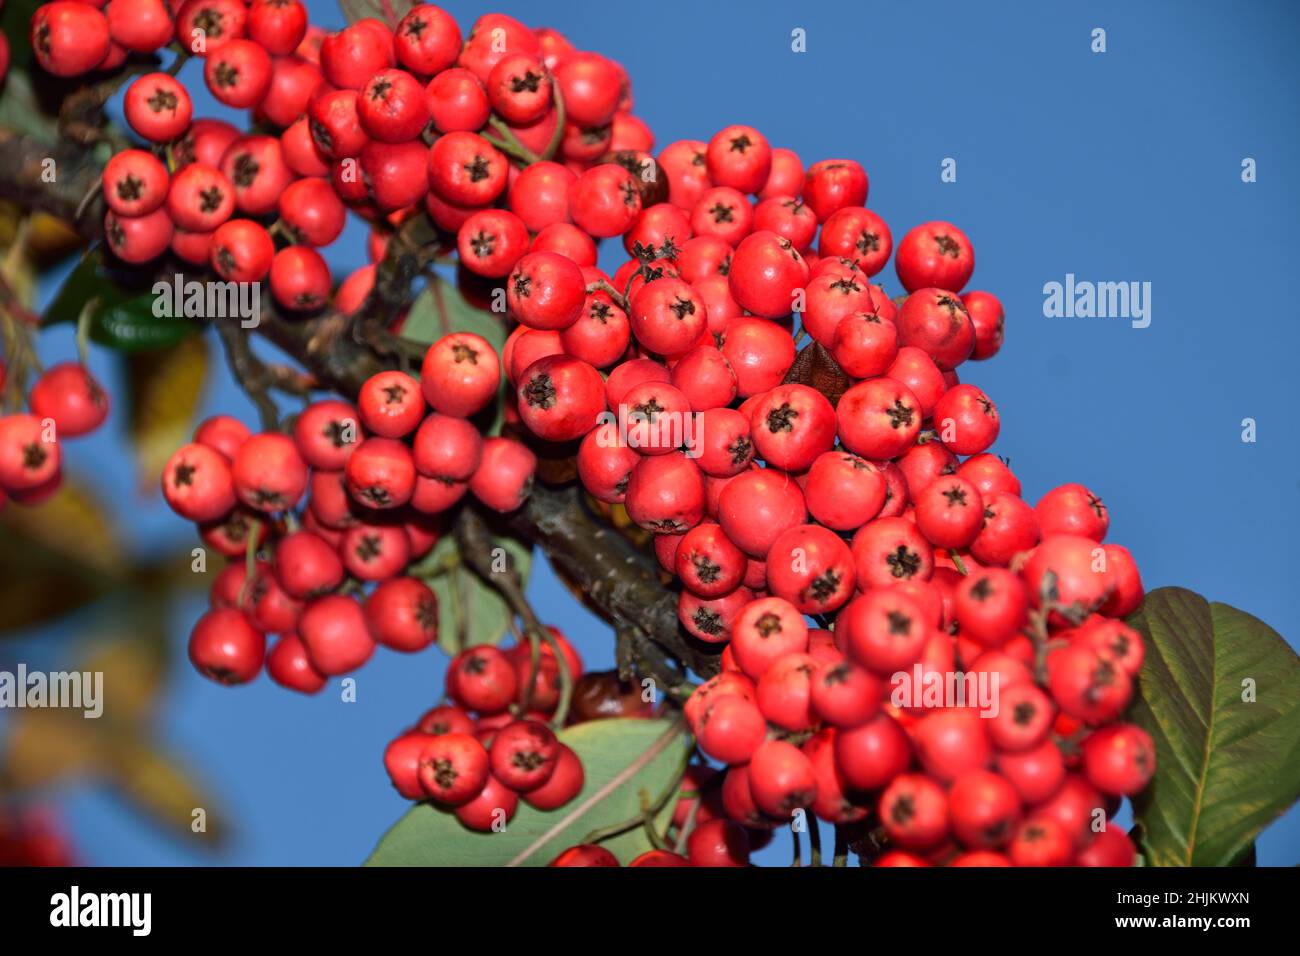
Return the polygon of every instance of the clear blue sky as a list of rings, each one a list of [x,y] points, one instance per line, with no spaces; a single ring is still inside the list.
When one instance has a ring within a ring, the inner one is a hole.
[[[900,236],[913,224],[940,217],[964,227],[978,251],[973,287],[994,291],[1007,306],[1007,345],[997,359],[962,370],[998,402],[1004,422],[996,451],[1011,458],[1031,502],[1056,483],[1081,481],[1105,497],[1112,513],[1111,539],[1131,547],[1148,586],[1183,585],[1256,614],[1295,643],[1300,616],[1293,571],[1300,472],[1300,427],[1291,411],[1300,332],[1285,290],[1294,274],[1300,199],[1295,5],[1280,3],[1002,3],[991,9],[942,0],[926,4],[660,3],[641,15],[600,2],[491,4],[536,26],[539,15],[577,44],[618,58],[633,77],[639,114],[655,128],[660,146],[682,136],[703,139],[728,122],[750,123],[809,162],[842,155],[863,161],[871,178],[870,204]],[[354,864],[403,809],[378,763],[383,744],[437,696],[445,663],[436,652],[412,659],[382,652],[359,676],[360,702],[343,705],[332,692],[306,701],[265,681],[233,692],[205,682],[183,660],[183,641],[199,607],[190,607],[173,622],[178,666],[164,706],[165,738],[204,769],[239,831],[227,853],[207,856],[155,831],[100,789],[82,788],[59,797],[78,845],[91,863]],[[72,470],[97,475],[142,549],[189,545],[186,527],[135,493],[128,465],[105,435],[68,446]],[[1153,323],[1141,330],[1120,319],[1045,319],[1042,286],[1069,273],[1086,280],[1151,282]],[[581,610],[542,568],[530,591],[544,617],[562,622],[592,666],[612,664],[610,631]],[[1294,810],[1259,840],[1261,864],[1300,863],[1300,817]],[[205,406],[255,416],[225,376],[210,389]],[[353,229],[329,252],[336,269],[363,261],[363,232]],[[466,30],[484,4],[445,3]],[[71,355],[71,340],[60,332],[46,343],[46,358]],[[316,22],[342,22],[332,3],[310,0]],[[807,31],[807,53],[791,53],[790,34],[797,26]],[[1106,29],[1107,53],[1089,52],[1092,28]],[[1240,181],[1244,157],[1258,160],[1258,183]],[[1241,442],[1241,421],[1258,421],[1258,442]],[[940,182],[940,164],[957,160],[957,183]],[[787,862],[787,836],[763,860]],[[101,355],[94,366],[113,378]]]

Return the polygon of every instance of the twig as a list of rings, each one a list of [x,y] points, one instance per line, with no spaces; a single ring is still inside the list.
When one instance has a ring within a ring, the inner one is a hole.
[[[229,366],[237,381],[258,409],[262,428],[267,431],[278,430],[280,422],[279,410],[269,394],[271,375],[264,364],[253,354],[248,341],[242,334],[238,324],[228,320],[217,320],[214,324],[223,343]]]

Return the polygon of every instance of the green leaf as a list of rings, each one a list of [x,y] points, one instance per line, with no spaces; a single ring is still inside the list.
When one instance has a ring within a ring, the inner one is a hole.
[[[394,26],[415,4],[416,0],[356,0],[340,0],[340,8],[350,24],[366,18],[375,18]]]
[[[1146,656],[1132,719],[1150,733],[1157,746],[1157,771],[1150,786],[1134,800],[1135,817],[1143,831],[1142,852],[1152,866],[1230,866],[1249,853],[1256,835],[1300,796],[1300,659],[1277,632],[1249,614],[1180,588],[1162,588],[1148,594],[1142,607],[1128,619],[1147,639]]]
[[[513,614],[505,600],[473,571],[461,563],[454,536],[448,535],[439,540],[431,552],[408,571],[411,575],[425,580],[438,599],[438,645],[450,656],[467,646],[486,643],[497,644],[507,633]],[[494,538],[495,544],[503,548],[511,565],[525,584],[531,567],[532,547],[512,537],[499,536]]]
[[[463,828],[452,813],[424,803],[411,808],[384,836],[365,864],[373,866],[544,866],[565,849],[582,842],[598,831],[633,820],[676,787],[692,745],[679,721],[615,718],[588,722],[568,728],[558,736],[579,755],[585,769],[585,784],[576,798],[565,806],[545,813],[520,802],[517,813],[501,833],[479,833]],[[600,842],[625,865],[652,846],[642,826],[634,825],[627,831]],[[673,801],[670,795],[656,820],[661,830],[671,816]]]
[[[30,40],[30,30],[32,17],[37,8],[41,5],[41,0],[9,0],[0,7],[0,27],[8,40],[11,59],[9,74],[10,82],[17,70],[26,68],[35,61],[35,57]]]
[[[198,331],[199,325],[186,317],[155,316],[154,306],[158,298],[151,288],[136,288],[123,285],[104,272],[98,254],[85,257],[67,278],[46,310],[41,323],[46,326],[66,322],[77,322],[85,308],[90,308],[90,337],[98,343],[124,352],[146,351],[170,347]]]
[[[493,313],[479,308],[468,302],[453,284],[439,279],[430,281],[413,302],[401,327],[401,338],[427,345],[452,332],[471,332],[488,340],[499,352],[508,336],[503,321]]]

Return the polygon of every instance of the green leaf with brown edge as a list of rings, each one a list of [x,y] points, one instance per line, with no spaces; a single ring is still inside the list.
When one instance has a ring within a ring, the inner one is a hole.
[[[1127,619],[1147,640],[1139,693],[1129,716],[1152,735],[1157,749],[1157,769],[1151,784],[1134,799],[1135,818],[1141,829],[1141,850],[1151,866],[1228,866],[1248,854],[1258,833],[1300,797],[1300,659],[1276,631],[1247,613],[1181,588],[1160,588],[1148,594],[1141,608]]]
[[[671,817],[675,791],[692,745],[680,721],[615,718],[579,724],[565,729],[559,736],[582,760],[585,776],[583,789],[569,804],[552,811],[538,811],[521,800],[516,813],[502,832],[481,833],[465,829],[452,813],[424,802],[413,807],[385,834],[364,865],[373,866],[545,866],[563,850],[589,839],[594,833],[627,823],[630,827],[600,842],[624,865],[653,846],[636,818],[667,796],[655,820],[660,834]]]
[[[438,602],[438,644],[447,655],[454,655],[468,645],[500,643],[508,631],[514,613],[500,594],[460,561],[454,536],[448,534],[439,540],[431,551],[407,572],[411,575],[424,580],[434,592]],[[513,537],[497,536],[494,543],[504,549],[511,565],[526,583],[531,566],[532,551],[530,546]]]

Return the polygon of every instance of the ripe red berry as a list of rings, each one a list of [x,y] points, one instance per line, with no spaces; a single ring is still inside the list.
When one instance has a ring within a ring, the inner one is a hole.
[[[768,739],[757,748],[748,769],[751,793],[759,809],[768,815],[779,818],[788,818],[793,811],[800,809],[809,810],[817,795],[816,776],[811,761],[799,748],[788,742]]]
[[[431,345],[424,358],[421,370],[421,382],[426,400],[437,412],[464,418],[485,407],[496,395],[500,382],[500,362],[496,351],[486,339],[472,333],[460,332],[447,335]]]
[[[353,499],[370,508],[391,509],[400,507],[409,501],[414,489],[416,474],[411,450],[404,443],[390,438],[375,437],[365,439],[355,450],[346,465],[347,488]]]
[[[748,867],[750,852],[750,840],[745,829],[733,821],[725,819],[715,819],[698,824],[691,832],[687,840],[687,852],[690,865],[698,867]]]
[[[1007,566],[1016,553],[1031,550],[1039,541],[1038,525],[1033,509],[1014,494],[998,491],[991,496],[984,494],[984,519],[979,533],[970,546],[971,554],[983,565]]]
[[[798,609],[781,597],[769,597],[752,601],[741,612],[734,623],[731,649],[741,670],[754,680],[759,680],[776,661],[789,654],[804,653],[808,648],[808,630]]]
[[[918,528],[935,547],[949,549],[963,549],[970,545],[979,532],[984,516],[980,493],[971,483],[956,475],[948,475],[925,485],[919,493],[913,495],[916,507],[916,522]]]
[[[1070,836],[1061,824],[1040,814],[1036,814],[1020,825],[1008,849],[1008,855],[1014,865],[1024,867],[1068,866],[1074,851]]]
[[[518,509],[529,496],[537,464],[536,455],[520,442],[501,437],[490,437],[484,440],[480,464],[469,482],[469,489],[477,499],[489,507],[503,513]]]
[[[1113,660],[1100,655],[1090,648],[1076,644],[1050,652],[1048,659],[1048,685],[1055,700],[1065,714],[1093,725],[1101,724],[1116,718],[1127,706],[1132,694],[1132,680],[1124,669]]]
[[[487,121],[491,111],[487,94],[483,84],[471,71],[459,68],[451,68],[436,74],[426,87],[425,94],[434,127],[441,133],[462,132],[472,132],[482,128]]]
[[[900,308],[896,322],[901,345],[920,348],[930,356],[941,370],[953,369],[971,356],[975,340],[974,327],[960,298],[953,293],[939,288],[923,288],[910,294]]]
[[[347,673],[361,667],[373,655],[375,643],[369,632],[360,604],[353,598],[341,595],[328,595],[310,602],[303,611],[298,623],[298,630],[313,665],[320,673],[331,676]]]
[[[575,224],[596,238],[605,238],[623,234],[631,228],[641,214],[642,204],[638,182],[628,170],[615,163],[607,163],[592,167],[583,173],[569,189],[569,214]]]
[[[709,174],[715,184],[734,189],[742,193],[757,193],[767,181],[772,161],[771,149],[765,137],[751,126],[734,125],[725,128],[714,135],[708,143],[706,159]]]
[[[818,674],[819,666],[815,658],[808,654],[789,654],[776,661],[758,681],[756,699],[759,708],[770,723],[789,731],[802,732],[810,729],[818,722],[811,705],[811,687]]]
[[[912,445],[921,427],[922,413],[916,398],[907,387],[891,378],[876,378],[859,383],[844,393],[837,407],[838,430],[842,442],[848,450],[869,459],[882,460],[898,457]]]
[[[892,234],[884,220],[872,211],[859,207],[847,207],[838,210],[824,220],[819,239],[818,252],[821,257],[843,258],[851,262],[868,277],[876,275],[885,267],[893,248]]]
[[[426,739],[418,759],[418,778],[424,795],[445,806],[458,806],[466,803],[481,794],[489,779],[489,755],[483,745],[472,735],[460,733],[447,733]]]
[[[741,696],[728,694],[711,700],[696,723],[696,734],[700,748],[711,757],[727,764],[747,764],[764,739],[767,726],[764,716],[754,702]]]
[[[897,590],[877,588],[869,591],[850,602],[837,620],[837,625],[845,631],[845,636],[839,639],[852,659],[876,674],[887,677],[908,667],[918,660],[931,633],[921,609],[914,600]]]
[[[629,318],[634,336],[646,349],[669,358],[685,354],[698,344],[707,327],[706,309],[700,297],[690,285],[679,278],[666,277],[645,285],[632,296]]]
[[[1109,826],[1094,835],[1090,843],[1077,853],[1074,861],[1076,866],[1087,867],[1129,867],[1133,865],[1136,857],[1136,849],[1132,841],[1122,829],[1116,826]]]
[[[302,641],[297,634],[289,633],[282,636],[267,654],[265,662],[268,675],[277,683],[289,689],[308,694],[315,694],[324,687],[327,679],[312,664]]]
[[[144,139],[159,143],[167,142],[180,136],[189,126],[192,115],[192,105],[189,94],[183,85],[173,77],[164,73],[151,73],[136,79],[127,89],[123,106],[126,119],[133,130]]]
[[[909,293],[929,287],[945,290],[954,294],[959,293],[969,280],[974,268],[974,253],[970,241],[962,231],[949,222],[933,221],[918,226],[909,231],[899,244],[895,264],[900,282]]]
[[[101,425],[109,413],[109,401],[107,393],[80,363],[67,362],[52,366],[43,373],[33,386],[29,405],[36,418],[53,420],[57,430],[56,434],[62,437],[73,437],[89,433]]]
[[[933,419],[941,439],[948,448],[958,455],[973,455],[985,451],[996,439],[1000,429],[1000,421],[996,407],[983,391],[973,385],[959,384],[948,390],[934,408]]]
[[[265,638],[262,632],[253,627],[243,612],[232,608],[218,608],[209,611],[199,619],[191,633],[189,644],[189,656],[192,663],[202,675],[221,684],[232,685],[246,683],[255,678],[261,670],[265,654]]]
[[[358,90],[377,72],[394,64],[394,47],[392,35],[380,22],[362,20],[324,38],[320,50],[320,65],[325,77],[331,85],[339,88]]]
[[[478,468],[482,455],[483,439],[477,428],[466,420],[433,412],[426,416],[416,432],[413,443],[414,464],[419,473],[428,477],[448,481],[467,481]]]
[[[144,150],[132,149],[119,152],[110,158],[103,171],[101,179],[105,201],[111,210],[125,217],[143,216],[158,209],[167,198],[169,183],[168,171],[160,160]],[[85,4],[74,4],[83,8]]]
[[[585,282],[580,268],[570,259],[557,253],[543,251],[530,253],[518,260],[508,280],[507,301],[512,315],[525,325],[538,329],[563,329],[573,324],[581,313],[586,297]]]
[[[999,300],[990,293],[981,291],[973,291],[963,294],[961,298],[974,329],[975,343],[971,358],[977,360],[992,358],[1000,349],[1004,340],[1004,310]]]
[[[1039,501],[1034,509],[1040,531],[1044,536],[1063,533],[1081,535],[1100,542],[1104,538],[1109,526],[1109,514],[1101,499],[1082,484],[1072,483],[1059,486],[1048,491]]]
[[[441,73],[454,63],[461,48],[461,32],[454,18],[437,6],[430,4],[420,4],[413,7],[402,17],[394,31],[393,41],[397,60],[410,71],[427,76]]]
[[[784,531],[806,522],[807,512],[803,494],[797,482],[778,471],[755,470],[736,476],[723,487],[718,506],[718,521],[729,538],[749,556],[764,560],[775,541]]]
[[[991,771],[977,770],[958,777],[949,794],[950,823],[954,834],[965,846],[975,849],[1002,847],[1012,839],[1020,814],[1020,800],[1015,790],[1003,777]]]
[[[415,429],[424,417],[425,403],[420,384],[404,372],[389,370],[374,374],[363,384],[358,396],[358,405],[363,423],[368,431],[385,438],[401,438]]]
[[[866,723],[879,712],[885,684],[869,671],[844,658],[835,662],[822,665],[813,675],[810,686],[810,702],[815,715],[828,723],[841,728],[856,728]]]
[[[622,79],[616,66],[606,58],[594,52],[574,52],[562,58],[555,68],[555,79],[564,98],[565,108],[571,122],[584,127],[597,127],[608,123],[613,117],[621,96]]]
[[[859,162],[847,159],[830,159],[816,162],[807,170],[802,192],[803,198],[809,205],[819,221],[824,222],[834,213],[846,207],[860,207],[864,205],[868,196],[869,182],[866,172]]]
[[[1018,576],[1002,569],[993,568],[970,572],[957,586],[953,599],[954,612],[961,629],[961,634],[988,646],[998,646],[1017,634],[1024,625],[1029,605],[1029,593]]]
[[[559,741],[547,726],[535,720],[517,720],[498,731],[490,748],[491,769],[493,776],[516,791],[523,792],[535,789],[545,784],[555,771],[559,756]]]
[[[804,288],[810,278],[807,263],[791,241],[770,231],[758,231],[744,238],[737,247],[728,272],[730,290],[736,302],[753,314],[768,318],[779,318],[790,314],[794,310],[796,293]]]
[[[467,828],[482,832],[500,832],[516,811],[519,797],[515,791],[490,774],[479,795],[468,802],[456,807],[454,811],[457,818]]]
[[[288,594],[296,598],[312,597],[332,590],[340,584],[344,575],[344,570],[336,549],[332,547],[321,537],[306,530],[292,533],[283,538],[276,547],[275,568],[277,580]]]
[[[717,598],[732,592],[743,583],[747,561],[744,555],[726,536],[718,524],[707,522],[693,528],[682,537],[675,554],[675,571],[687,589],[704,598]]]
[[[223,104],[239,109],[253,108],[264,99],[270,87],[272,78],[272,65],[270,56],[264,47],[252,40],[232,39],[207,57],[204,67],[205,82],[215,98]]]
[[[361,89],[357,101],[357,115],[363,129],[373,139],[386,143],[401,143],[416,139],[429,123],[430,113],[423,85],[412,74],[400,69],[384,69],[372,75]]]
[[[1056,716],[1056,709],[1047,695],[1034,683],[1025,683],[999,689],[997,713],[989,720],[989,735],[995,745],[1002,751],[1022,753],[1038,747],[1047,737]]]
[[[576,797],[582,789],[585,781],[585,775],[581,761],[575,752],[564,744],[560,742],[553,772],[548,782],[521,795],[524,801],[536,809],[545,811],[556,809],[568,803]]]
[[[788,529],[776,538],[765,560],[768,590],[774,595],[785,599],[805,614],[829,614],[839,609],[853,595],[855,580],[854,562],[849,547],[838,535],[821,526],[804,524]]]
[[[308,28],[308,17],[306,9],[299,0],[253,0],[248,9],[247,32],[250,39],[262,47],[269,53],[280,56],[291,54],[303,40]]]
[[[58,1],[38,6],[32,17],[30,40],[38,61],[45,70],[58,76],[67,77],[76,76],[88,72],[101,63],[109,53],[110,41],[109,25],[103,13],[91,4]]]
[[[184,518],[198,522],[212,521],[222,517],[232,509],[236,503],[230,461],[218,452],[203,444],[187,444],[174,452],[164,467],[162,475],[162,490],[169,506]],[[8,487],[14,487],[7,472],[0,472],[0,483]],[[3,423],[8,420],[0,419],[0,449],[5,447]]]
[[[880,796],[878,811],[881,823],[887,835],[900,846],[918,849],[928,848],[938,843],[947,834],[949,825],[948,799],[942,788],[929,777],[921,774],[902,774],[895,778]]]
[[[173,224],[165,208],[159,208],[145,215],[134,217],[122,216],[111,210],[105,214],[104,227],[105,238],[114,255],[126,263],[139,264],[154,259],[167,249],[173,234]]]
[[[619,861],[607,848],[592,844],[571,847],[565,850],[549,863],[548,867],[619,867]]]
[[[428,172],[430,188],[443,200],[461,206],[483,206],[493,201],[505,189],[508,165],[504,156],[482,137],[473,132],[448,132],[437,140],[428,152]]]
[[[459,227],[457,243],[462,265],[473,273],[491,278],[501,278],[509,274],[528,248],[529,238],[526,226],[519,217],[506,210],[489,209],[474,213]]]
[[[258,511],[275,512],[293,508],[301,498],[308,481],[307,467],[292,439],[278,433],[263,433],[251,436],[239,449],[230,468],[236,495],[248,506]]]
[[[1110,594],[1113,578],[1102,546],[1091,539],[1076,535],[1060,534],[1045,537],[1025,564],[1022,573],[1035,605],[1040,606],[1050,603],[1079,612],[1079,617],[1101,606]]]
[[[250,219],[233,219],[218,227],[212,235],[210,253],[212,268],[225,280],[239,282],[255,282],[263,278],[270,270],[275,253],[274,245],[265,228]]]
[[[692,460],[679,452],[645,457],[632,469],[627,488],[626,507],[630,518],[642,528],[659,533],[681,534],[698,524],[704,514],[704,486],[702,474]]]

